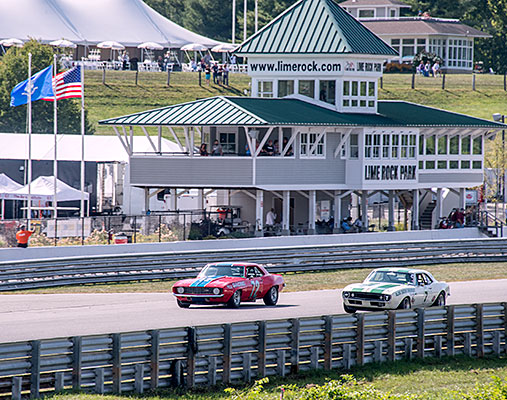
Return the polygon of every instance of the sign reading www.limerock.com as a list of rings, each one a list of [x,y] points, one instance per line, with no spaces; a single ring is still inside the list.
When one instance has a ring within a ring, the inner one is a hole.
[[[358,73],[363,75],[369,73],[376,74],[380,74],[382,70],[382,64],[378,62],[359,60],[351,60],[343,61],[335,59],[316,59],[312,60],[307,58],[303,59],[263,59],[253,58],[249,60],[249,72],[252,76],[259,75],[293,75],[297,74],[302,75],[331,75],[354,74]]]

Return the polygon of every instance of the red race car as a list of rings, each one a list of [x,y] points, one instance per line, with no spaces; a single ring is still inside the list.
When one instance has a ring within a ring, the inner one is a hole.
[[[285,285],[282,275],[271,274],[261,265],[250,263],[212,263],[205,266],[196,278],[182,280],[175,283],[173,287],[173,293],[176,297],[178,306],[182,308],[187,308],[192,304],[226,304],[230,307],[235,308],[239,307],[242,301],[254,302],[261,297],[265,304],[272,306],[277,304],[280,292]]]

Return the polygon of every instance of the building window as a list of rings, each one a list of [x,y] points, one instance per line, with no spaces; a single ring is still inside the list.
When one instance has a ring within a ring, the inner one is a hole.
[[[262,97],[269,98],[273,97],[273,81],[258,81],[258,97]]]
[[[438,138],[438,154],[441,155],[446,155],[447,153],[447,135],[445,135]]]
[[[435,135],[433,135],[426,138],[426,155],[435,155]]]
[[[421,51],[425,51],[426,49],[426,39],[424,38],[420,39],[417,39],[416,44],[417,42],[416,50],[416,54],[420,53]]]
[[[459,154],[459,136],[457,135],[452,137],[451,136],[449,143],[449,154],[455,155]]]
[[[221,132],[220,134],[219,132],[219,140],[224,154],[236,154],[236,133]]]
[[[429,42],[429,51],[434,54],[438,56],[445,61],[446,57],[446,40],[444,39],[430,39]]]
[[[459,161],[455,160],[451,160],[450,162],[449,160],[449,168],[452,169],[458,169],[459,167]]]
[[[448,45],[449,43],[449,50],[448,65],[446,66],[457,68],[463,68],[470,69],[472,68],[473,48],[473,40],[463,39],[450,39]]]
[[[357,159],[359,156],[359,150],[358,135],[356,134],[351,134],[349,140],[349,148],[350,158]]]
[[[462,160],[461,163],[461,169],[469,169],[470,167],[470,161],[466,160]]]
[[[278,97],[283,97],[294,94],[294,81],[292,80],[279,80],[278,83]]]
[[[471,137],[469,136],[463,136],[461,140],[461,154],[466,155],[470,155],[471,153],[470,154],[471,148],[470,150],[471,141]]]
[[[414,46],[415,44],[415,39],[403,39],[402,42],[402,54],[401,52],[402,57],[409,56],[414,56],[415,54]]]
[[[391,39],[391,47],[399,53],[400,53],[400,39]]]
[[[365,137],[365,158],[372,158],[376,159],[380,158],[381,139],[381,135],[379,134],[366,134]]]
[[[431,160],[432,161],[426,161],[426,165],[425,169],[435,169],[435,161]]]
[[[298,93],[305,96],[313,98],[315,97],[315,82],[312,80],[300,80],[299,83],[299,88]]]
[[[399,135],[397,134],[393,134],[392,137],[392,141],[391,156],[394,160],[395,159],[399,158]]]
[[[320,83],[319,92],[319,100],[331,104],[335,104],[336,82],[333,80],[328,80],[322,81],[321,79]]]
[[[300,138],[300,155],[303,157],[325,157],[325,138],[326,134],[322,135],[317,143],[317,140],[320,134],[311,132],[301,133]]]
[[[343,81],[342,102],[343,107],[348,108],[375,108],[376,104],[376,81]]]
[[[440,169],[447,169],[447,161],[445,160],[438,160],[437,164],[437,168]]]
[[[361,9],[363,10],[359,10],[358,17],[361,18],[374,18],[375,16],[375,10],[373,9]]]
[[[473,161],[472,164],[472,168],[475,169],[482,169],[482,161]]]
[[[388,134],[384,134],[382,138],[382,157],[385,158],[390,158],[390,135]]]
[[[396,16],[396,9],[390,9],[389,12],[390,12],[390,16],[391,18],[395,18]]]
[[[474,138],[473,143],[473,154],[476,155],[481,155],[482,153],[482,136],[477,136],[479,137]]]

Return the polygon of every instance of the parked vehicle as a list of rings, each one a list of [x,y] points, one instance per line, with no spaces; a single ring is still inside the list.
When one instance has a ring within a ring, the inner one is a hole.
[[[363,282],[346,286],[342,293],[343,305],[345,312],[352,313],[358,310],[408,309],[413,307],[444,306],[450,293],[449,285],[444,282],[439,282],[427,271],[419,269],[393,268],[380,268],[372,271]]]
[[[225,304],[232,308],[238,308],[242,302],[254,302],[261,298],[266,305],[273,306],[277,304],[279,296],[285,285],[282,275],[271,274],[261,265],[250,263],[213,263],[205,266],[196,278],[182,280],[175,283],[172,290],[179,307],[186,308],[193,304]]]

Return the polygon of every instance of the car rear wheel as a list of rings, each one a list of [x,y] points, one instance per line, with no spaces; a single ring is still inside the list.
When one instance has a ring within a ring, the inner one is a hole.
[[[279,296],[278,286],[272,286],[263,298],[264,303],[269,306],[273,306],[277,304]]]
[[[227,306],[231,308],[237,308],[240,306],[241,302],[241,290],[237,290],[237,291],[233,293],[233,294],[227,303]]]
[[[357,311],[354,307],[346,306],[348,305],[343,304],[344,311],[348,313],[353,313]]]
[[[185,302],[178,300],[177,301],[177,305],[181,308],[188,308],[190,307],[190,303],[189,302]]]
[[[445,296],[444,292],[441,292],[438,296],[437,298],[433,304],[433,306],[445,306],[446,302]]]
[[[411,304],[410,299],[411,298],[407,297],[403,299],[403,300],[400,304],[398,308],[401,309],[409,309],[411,308]]]

